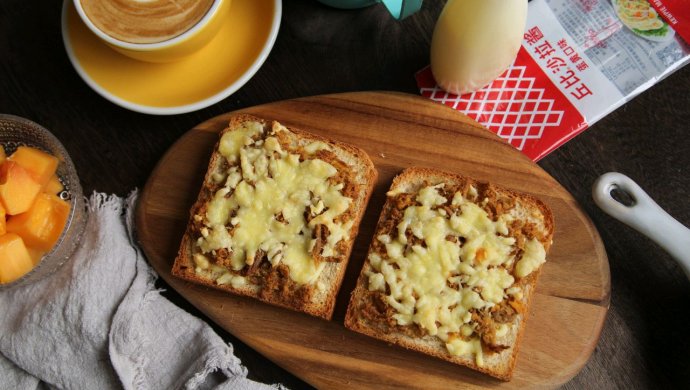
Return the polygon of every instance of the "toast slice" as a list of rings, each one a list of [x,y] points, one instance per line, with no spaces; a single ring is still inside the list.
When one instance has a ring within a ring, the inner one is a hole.
[[[378,223],[375,234],[347,310],[345,325],[349,329],[480,371],[503,380],[510,380],[528,312],[530,299],[552,240],[554,226],[551,212],[542,202],[530,196],[454,174],[423,168],[408,168],[394,179]]]
[[[183,279],[327,319],[332,317],[336,298],[360,223],[377,175],[372,162],[364,150],[249,115],[239,115],[230,119],[228,127],[220,133],[220,138],[213,151],[200,193],[190,212],[190,219],[171,273]]]

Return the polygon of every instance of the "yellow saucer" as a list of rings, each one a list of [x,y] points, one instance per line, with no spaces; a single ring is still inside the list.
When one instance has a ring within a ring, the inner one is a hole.
[[[282,7],[281,0],[232,0],[230,14],[218,33],[208,45],[192,55],[179,61],[168,63],[151,63],[134,60],[115,51],[100,40],[83,24],[74,7],[72,0],[65,0],[63,4],[62,21],[63,42],[70,60],[82,79],[99,94],[116,104],[134,111],[150,114],[180,114],[205,108],[227,97],[239,89],[256,73],[267,57],[275,41],[279,29]]]

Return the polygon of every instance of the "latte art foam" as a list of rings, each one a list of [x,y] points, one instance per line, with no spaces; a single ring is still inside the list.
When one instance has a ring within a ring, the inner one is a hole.
[[[190,29],[203,18],[213,4],[214,0],[80,0],[83,9],[89,19],[96,27],[109,36],[122,41],[133,43],[155,43],[165,41],[180,35]]]

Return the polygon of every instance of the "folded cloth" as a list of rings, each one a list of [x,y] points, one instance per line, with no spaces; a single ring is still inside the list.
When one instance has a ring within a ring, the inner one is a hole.
[[[94,193],[88,201],[89,219],[79,247],[71,259],[52,275],[34,283],[0,292],[0,388],[36,388],[44,385],[64,389],[199,389],[203,388],[274,389],[279,387],[260,384],[247,379],[247,370],[234,355],[232,346],[224,342],[206,323],[182,310],[160,295],[153,285],[157,277],[132,240],[133,214],[136,192],[126,199]]]

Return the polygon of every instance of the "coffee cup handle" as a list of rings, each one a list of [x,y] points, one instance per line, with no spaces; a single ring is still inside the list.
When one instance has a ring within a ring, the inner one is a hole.
[[[403,19],[407,17],[420,10],[423,0],[381,0],[393,17],[397,19]]]

